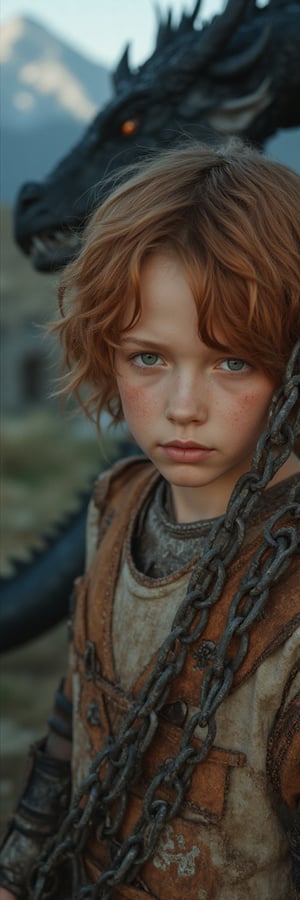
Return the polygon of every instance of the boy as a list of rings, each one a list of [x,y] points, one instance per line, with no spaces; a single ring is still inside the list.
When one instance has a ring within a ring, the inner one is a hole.
[[[219,150],[189,143],[155,158],[112,193],[91,220],[80,257],[64,272],[59,299],[68,306],[59,325],[72,391],[80,398],[81,386],[90,385],[90,394],[81,401],[89,415],[108,408],[116,421],[123,417],[146,457],[120,463],[97,482],[88,525],[87,574],[77,582],[69,674],[57,695],[47,740],[33,750],[31,774],[3,850],[2,898],[59,896],[58,882],[64,897],[195,898],[199,900],[285,900],[299,891],[299,714],[297,680],[299,676],[299,459],[293,446],[299,431],[299,349],[295,346],[300,333],[300,177],[237,143]],[[72,782],[72,802],[68,813],[69,778]]]

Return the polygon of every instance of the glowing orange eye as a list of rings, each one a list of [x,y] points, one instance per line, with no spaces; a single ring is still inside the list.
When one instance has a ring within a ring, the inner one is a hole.
[[[129,119],[124,121],[121,126],[121,133],[126,136],[128,136],[134,134],[138,127],[139,121],[137,118],[132,118],[134,119]]]

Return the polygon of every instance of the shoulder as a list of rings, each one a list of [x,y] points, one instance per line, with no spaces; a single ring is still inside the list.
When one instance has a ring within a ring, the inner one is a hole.
[[[134,497],[146,488],[156,476],[155,467],[144,456],[136,455],[119,461],[100,475],[95,482],[92,497],[88,509],[86,535],[86,570],[89,568],[101,535],[101,523],[105,520],[108,510],[114,505],[124,508],[124,504],[130,506]]]
[[[92,500],[100,515],[109,495],[110,500],[117,495],[120,490],[133,488],[137,481],[146,483],[152,478],[156,471],[152,463],[144,457],[140,455],[135,455],[119,461],[99,476],[94,485]]]

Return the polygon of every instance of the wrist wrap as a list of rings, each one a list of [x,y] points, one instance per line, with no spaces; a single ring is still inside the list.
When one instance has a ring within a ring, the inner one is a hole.
[[[71,774],[70,763],[49,756],[43,752],[45,739],[31,746],[25,770],[21,797],[13,818],[9,822],[0,851],[0,883],[22,900],[28,897],[28,888],[31,871],[38,858],[46,840],[54,834],[69,806],[71,783]]]

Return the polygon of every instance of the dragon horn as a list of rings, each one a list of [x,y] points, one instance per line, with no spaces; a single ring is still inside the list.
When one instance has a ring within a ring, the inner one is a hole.
[[[127,44],[120,60],[112,76],[113,84],[116,91],[119,89],[124,82],[128,83],[134,76],[130,69],[129,62],[129,54],[130,44]]]
[[[248,71],[255,64],[265,51],[270,39],[272,28],[272,24],[267,24],[250,47],[237,54],[230,56],[223,60],[213,63],[209,67],[209,74],[213,77],[220,79],[225,78],[235,78]]]
[[[193,48],[189,42],[184,43],[180,54],[174,54],[174,58],[168,65],[169,72],[173,74],[173,70],[179,71],[187,75],[197,69],[199,70],[207,66],[212,59],[216,57],[219,51],[224,48],[235,31],[239,23],[244,17],[249,5],[249,0],[228,0],[225,10],[220,14],[214,16],[210,23],[203,25],[202,29],[198,32],[199,37],[198,41],[193,40]]]

